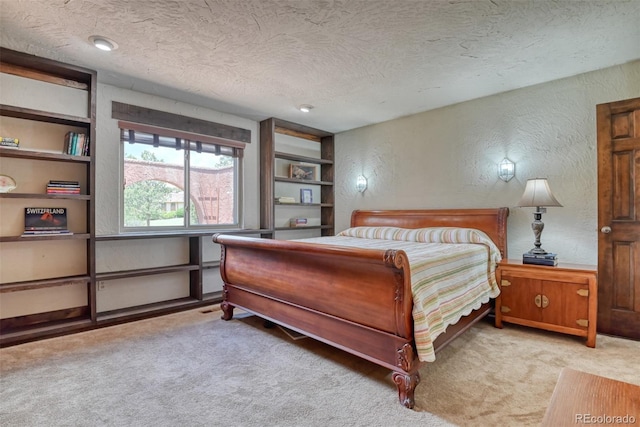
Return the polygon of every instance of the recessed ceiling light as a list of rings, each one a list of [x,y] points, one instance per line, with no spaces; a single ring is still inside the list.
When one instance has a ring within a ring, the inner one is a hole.
[[[104,51],[111,51],[117,49],[118,45],[114,41],[103,36],[94,35],[89,37],[89,40],[95,47]]]
[[[310,112],[310,110],[314,108],[312,105],[307,104],[303,104],[298,107],[298,108],[301,112],[305,112],[306,113]]]

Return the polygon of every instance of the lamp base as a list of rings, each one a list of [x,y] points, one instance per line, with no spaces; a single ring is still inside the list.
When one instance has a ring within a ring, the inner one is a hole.
[[[538,247],[534,248],[533,248],[527,252],[527,254],[536,255],[544,255],[548,254],[548,252],[542,248]]]

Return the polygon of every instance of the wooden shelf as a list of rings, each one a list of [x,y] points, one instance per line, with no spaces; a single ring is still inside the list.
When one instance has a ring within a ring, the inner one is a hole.
[[[72,234],[51,234],[35,235],[26,237],[18,236],[0,236],[0,242],[15,242],[28,243],[36,241],[57,240],[86,240],[91,238],[90,233],[76,233]]]
[[[273,179],[277,182],[284,182],[297,184],[302,185],[316,185],[329,186],[333,186],[333,182],[327,181],[321,181],[303,180],[294,178],[280,177],[276,177]]]
[[[288,227],[277,227],[273,230],[278,231],[288,231],[301,230],[322,229],[331,229],[334,227],[331,225],[318,225],[314,226],[310,226]]]
[[[87,117],[81,117],[43,111],[9,105],[0,104],[0,115],[10,117],[44,122],[71,126],[86,127],[92,124],[92,119]]]
[[[91,156],[76,156],[62,153],[30,150],[19,148],[12,148],[0,147],[0,157],[47,161],[75,162],[78,163],[91,163]]]
[[[279,159],[297,161],[307,163],[318,164],[323,165],[321,164],[326,164],[330,165],[334,163],[333,160],[316,158],[285,153],[281,152],[275,152],[274,157]]]
[[[112,272],[96,273],[96,281],[104,281],[143,276],[161,274],[184,271],[191,271],[200,269],[198,265],[185,264],[181,265],[158,267]]]
[[[100,326],[105,326],[109,324],[121,323],[155,316],[159,314],[167,314],[173,312],[189,309],[212,304],[212,301],[204,301],[189,297],[183,298],[127,308],[110,311],[106,312],[98,313],[97,318],[97,324]]]
[[[275,206],[283,206],[304,207],[325,207],[332,208],[334,205],[330,203],[285,203],[275,202]]]
[[[154,239],[178,237],[195,237],[212,236],[217,233],[238,235],[249,234],[259,234],[271,231],[270,229],[224,229],[220,230],[176,231],[147,233],[127,233],[107,235],[102,235],[96,236],[96,241],[123,240],[148,239]]]
[[[77,276],[72,276],[56,278],[51,278],[40,280],[35,280],[0,284],[0,293],[12,292],[19,291],[37,289],[49,287],[72,285],[78,283],[83,284],[90,283],[91,277],[87,275],[79,275]]]
[[[94,328],[94,322],[88,318],[73,319],[56,321],[45,324],[11,330],[3,331],[0,337],[0,347],[20,344],[44,338],[49,338],[76,332],[82,332]]]
[[[217,261],[211,261],[203,262],[202,264],[202,268],[205,269],[217,268],[220,266],[220,262],[219,260]]]
[[[0,193],[0,198],[6,198],[29,199],[58,199],[81,200],[90,200],[92,196],[81,194],[57,194],[35,193],[15,193],[11,192],[9,193]]]

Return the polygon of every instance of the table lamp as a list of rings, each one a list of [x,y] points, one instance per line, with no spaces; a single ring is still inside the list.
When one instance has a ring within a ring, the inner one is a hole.
[[[536,211],[533,213],[534,219],[532,227],[535,237],[534,247],[526,254],[535,255],[544,255],[549,254],[541,246],[540,238],[545,224],[541,220],[542,214],[546,212],[546,207],[563,207],[553,195],[550,189],[546,178],[536,178],[534,179],[529,179],[526,184],[525,190],[518,204],[519,207],[535,207]]]

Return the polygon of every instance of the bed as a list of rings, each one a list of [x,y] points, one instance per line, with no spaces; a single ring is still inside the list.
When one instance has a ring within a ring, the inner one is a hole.
[[[420,380],[419,369],[425,362],[432,361],[438,351],[491,311],[497,287],[491,266],[491,246],[499,252],[494,262],[507,255],[507,208],[489,209],[403,210],[356,211],[352,212],[350,228],[343,232],[364,235],[367,241],[374,235],[382,235],[384,241],[390,236],[441,235],[459,234],[488,237],[495,245],[473,242],[456,246],[480,247],[487,259],[484,279],[493,290],[483,292],[482,301],[465,302],[464,308],[454,313],[457,296],[441,305],[450,310],[442,327],[446,331],[437,333],[425,355],[423,342],[417,344],[416,337],[424,338],[424,334],[414,336],[414,301],[412,285],[412,266],[414,276],[419,269],[406,253],[412,253],[414,242],[392,240],[388,249],[366,248],[338,245],[332,240],[328,243],[321,243],[325,238],[294,240],[279,240],[219,234],[213,235],[213,241],[221,245],[221,275],[223,282],[222,319],[231,320],[236,307],[390,369],[401,404],[408,408],[414,408],[414,391]]]

